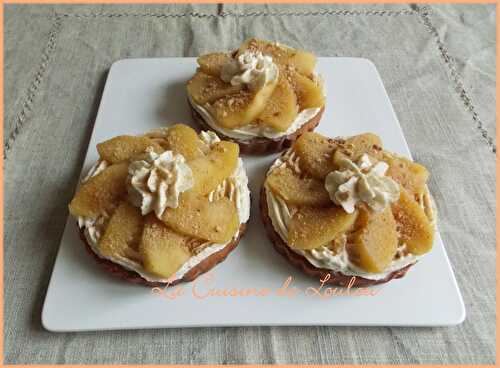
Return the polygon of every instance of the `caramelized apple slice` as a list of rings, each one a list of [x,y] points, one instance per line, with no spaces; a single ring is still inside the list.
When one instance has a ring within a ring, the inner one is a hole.
[[[164,152],[161,146],[150,138],[142,136],[137,136],[121,135],[101,143],[97,144],[97,150],[101,158],[102,159],[111,163],[118,163],[125,160],[128,160],[132,157],[145,151],[149,147],[153,147],[156,153]]]
[[[325,105],[325,100],[323,92],[321,87],[316,83],[312,80],[305,76],[299,73],[294,71],[290,71],[290,75],[295,92],[297,96],[297,100],[301,110],[312,108],[319,108]]]
[[[203,156],[203,150],[204,144],[199,138],[195,130],[188,126],[183,124],[176,124],[169,128],[165,139],[170,150],[177,154],[182,154],[187,161]]]
[[[265,105],[264,109],[257,119],[260,123],[270,127],[277,131],[283,132],[287,130],[296,118],[298,111],[297,98],[289,82],[284,76],[280,76],[278,83],[273,93]]]
[[[422,208],[412,197],[407,191],[401,188],[399,201],[392,204],[392,211],[397,224],[397,228],[401,238],[401,242],[406,244],[406,248],[411,254],[420,255],[429,252],[432,248],[433,244],[434,230],[433,226],[430,222]]]
[[[70,212],[73,216],[95,217],[113,208],[116,203],[121,196],[126,193],[126,180],[128,173],[128,163],[124,162],[109,166],[99,174],[91,178],[81,185],[68,207]]]
[[[382,146],[382,142],[378,136],[372,133],[365,133],[359,135],[353,136],[346,139],[344,144],[335,151],[333,158],[334,163],[338,165],[341,160],[346,158],[356,162],[362,155],[366,153],[376,158]]]
[[[224,197],[220,199],[210,202],[208,198],[192,192],[186,192],[181,195],[179,206],[176,208],[170,208],[165,211],[161,219],[173,229],[183,234],[207,240],[216,243],[224,243],[230,240],[237,232],[239,225],[238,215],[234,203]]]
[[[132,258],[131,256],[137,251],[143,227],[143,219],[139,209],[133,206],[126,201],[122,201],[112,215],[102,237],[99,241],[98,246],[100,251],[103,256],[110,257],[114,256]]]
[[[241,90],[242,86],[234,86],[221,80],[220,78],[206,74],[200,71],[198,71],[187,83],[187,90],[189,95],[197,105],[205,105],[206,103],[210,103],[222,97],[235,94]]]
[[[326,207],[322,208],[316,207],[301,207],[292,217],[289,224],[288,242],[292,248],[303,249],[313,249],[324,245],[331,241],[339,235],[351,229],[355,223],[357,215],[357,210],[351,214],[346,212],[340,207]]]
[[[229,95],[225,95],[217,100],[206,109],[212,114],[219,125],[225,128],[232,129],[255,122],[258,116],[262,113],[267,102],[273,93],[277,84],[277,79],[267,84],[256,92],[245,90],[240,90],[237,94]]]
[[[359,267],[366,271],[375,273],[382,272],[389,266],[397,251],[398,239],[396,229],[396,223],[389,206],[381,212],[377,213],[363,208],[359,210],[359,216],[358,223],[360,227],[353,235],[353,243],[347,248],[350,260]]]
[[[309,52],[302,50],[295,49],[289,52],[287,64],[293,67],[300,73],[303,75],[310,76],[314,73],[314,71],[317,61],[317,59],[315,55]]]
[[[325,137],[317,133],[311,132],[306,132],[297,139],[293,146],[293,149],[299,157],[299,164],[301,168],[316,178],[322,180],[325,178],[328,173],[336,169],[336,166],[332,160],[331,157],[337,146],[334,140]]]
[[[193,160],[188,163],[193,173],[194,181],[194,185],[191,191],[204,195],[209,193],[215,189],[225,179],[231,175],[236,168],[238,163],[239,147],[237,144],[226,141],[222,141],[214,144],[209,152],[204,156],[199,157]]]
[[[408,191],[413,194],[420,195],[424,192],[426,183],[430,174],[425,167],[402,157],[398,157],[391,155],[384,154],[380,157],[389,165],[386,175],[391,177]]]
[[[219,77],[221,73],[221,70],[224,64],[225,64],[231,60],[231,55],[224,53],[211,53],[198,57],[197,61],[200,67],[201,71],[209,75]]]
[[[280,45],[274,42],[270,42],[254,38],[250,38],[238,49],[238,56],[246,51],[257,52],[261,52],[265,55],[271,56],[276,64],[293,67],[300,73],[306,75],[310,75],[313,73],[316,63],[316,57],[312,54],[303,50],[300,50]]]
[[[281,197],[289,204],[303,206],[325,206],[332,203],[322,181],[312,178],[302,178],[287,166],[274,169],[267,178],[266,183],[270,190],[271,190],[277,195]]]
[[[189,237],[177,233],[158,220],[153,214],[146,217],[139,249],[143,259],[144,268],[148,271],[161,277],[168,278],[172,276],[192,256],[188,246]]]

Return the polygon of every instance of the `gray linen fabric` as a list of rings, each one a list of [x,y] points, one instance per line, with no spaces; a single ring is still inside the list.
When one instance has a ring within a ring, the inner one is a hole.
[[[474,363],[493,364],[495,360],[495,260],[495,84],[495,9],[493,5],[386,6],[364,5],[213,5],[116,6],[80,5],[5,5],[5,108],[4,123],[5,179],[5,363],[396,363]],[[320,327],[296,328],[275,327],[151,330],[57,334],[44,331],[40,323],[41,308],[67,215],[67,204],[73,193],[83,160],[108,68],[115,60],[131,57],[192,56],[213,50],[232,48],[252,34],[310,50],[321,56],[359,56],[372,59],[381,74],[415,159],[427,166],[432,174],[430,186],[439,207],[441,232],[465,300],[468,315],[463,325],[446,328],[332,328]]]

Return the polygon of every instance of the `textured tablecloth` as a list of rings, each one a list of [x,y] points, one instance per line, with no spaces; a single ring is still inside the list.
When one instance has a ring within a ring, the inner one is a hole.
[[[4,117],[5,221],[4,253],[5,265],[5,361],[9,363],[488,363],[495,363],[495,270],[495,130],[495,7],[491,5],[390,6],[304,5],[214,5],[122,6],[65,6],[9,5],[5,7],[5,113]],[[372,59],[380,72],[415,159],[427,166],[432,174],[430,182],[440,213],[440,230],[466,304],[467,320],[460,326],[444,328],[339,328],[324,327],[284,328],[279,327],[152,330],[57,334],[46,332],[40,324],[41,309],[67,215],[67,204],[72,196],[83,161],[108,68],[115,60],[131,57],[191,56],[214,50],[234,48],[246,38],[253,35],[308,49],[321,56],[358,56]]]

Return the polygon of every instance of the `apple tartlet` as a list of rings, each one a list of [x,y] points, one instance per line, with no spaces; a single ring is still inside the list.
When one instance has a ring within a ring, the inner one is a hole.
[[[436,211],[426,183],[430,175],[425,167],[383,149],[380,137],[370,133],[344,138],[331,139],[314,132],[306,132],[295,143],[277,159],[268,171],[261,193],[260,204],[264,224],[274,246],[286,259],[309,275],[336,285],[345,286],[366,286],[384,283],[404,276],[408,269],[432,248],[435,229]]]
[[[187,83],[188,98],[194,119],[205,128],[211,129],[225,139],[238,143],[242,153],[261,154],[281,151],[291,145],[300,134],[314,129],[318,124],[324,110],[325,100],[322,79],[315,73],[316,57],[308,52],[291,48],[277,43],[252,38],[243,43],[237,50],[227,53],[220,52],[203,55],[197,59],[198,65],[196,73]]]
[[[198,134],[186,125],[178,124],[170,127],[156,130],[140,136],[118,136],[97,145],[99,159],[82,181],[69,206],[70,213],[77,219],[81,235],[90,254],[110,272],[129,281],[151,286],[170,285],[185,281],[191,281],[225,259],[236,246],[244,232],[250,209],[250,196],[247,176],[239,152],[238,144],[221,140],[211,131]]]

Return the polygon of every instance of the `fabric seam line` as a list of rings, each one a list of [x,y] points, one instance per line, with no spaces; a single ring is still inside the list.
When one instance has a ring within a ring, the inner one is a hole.
[[[52,54],[56,47],[57,39],[62,27],[62,21],[59,17],[55,17],[50,30],[48,40],[42,52],[41,60],[36,69],[35,75],[29,86],[20,111],[14,118],[15,122],[4,147],[4,158],[7,159],[7,153],[12,147],[20,131],[23,127],[28,117],[28,115],[31,111],[38,90],[44,78],[50,62]]]
[[[444,43],[441,39],[437,30],[431,21],[430,16],[431,13],[427,7],[421,7],[415,6],[421,18],[423,23],[427,30],[434,39],[442,60],[447,67],[454,86],[454,90],[457,92],[465,107],[471,114],[473,120],[476,124],[476,129],[480,132],[483,139],[494,154],[496,152],[496,145],[493,140],[493,139],[489,134],[478,114],[471,98],[465,88],[463,80],[457,69],[454,59],[450,55]]]

